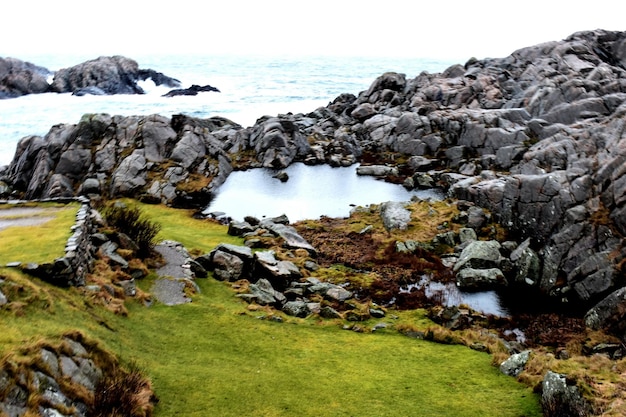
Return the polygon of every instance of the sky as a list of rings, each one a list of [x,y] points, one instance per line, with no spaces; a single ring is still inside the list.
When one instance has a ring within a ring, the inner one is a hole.
[[[505,57],[522,47],[563,39],[576,31],[597,29],[626,30],[625,6],[616,0],[578,1],[528,0],[517,2],[486,0],[375,0],[229,0],[225,1],[203,0],[146,1],[142,0],[103,0],[99,2],[68,0],[3,1],[0,29],[0,57],[12,56],[17,58],[39,54],[104,55],[122,54],[131,57],[152,53],[171,54],[185,53],[255,55],[310,55],[383,56],[466,59],[471,58]]]

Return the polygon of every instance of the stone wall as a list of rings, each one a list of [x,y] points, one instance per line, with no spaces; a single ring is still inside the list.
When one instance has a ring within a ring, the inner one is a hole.
[[[72,234],[67,241],[64,249],[65,254],[49,263],[40,264],[29,263],[27,259],[10,263],[6,266],[19,268],[27,273],[38,277],[46,281],[62,287],[73,286],[81,286],[85,285],[86,276],[91,270],[93,263],[93,255],[95,251],[91,243],[90,235],[95,232],[96,227],[95,220],[100,217],[94,213],[88,198],[84,197],[60,198],[29,201],[14,201],[0,200],[0,204],[12,204],[17,205],[28,202],[39,202],[43,203],[50,202],[65,204],[76,202],[80,203],[75,222],[71,228]]]

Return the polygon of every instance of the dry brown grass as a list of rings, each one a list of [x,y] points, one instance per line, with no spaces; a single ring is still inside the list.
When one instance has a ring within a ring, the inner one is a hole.
[[[25,415],[39,415],[39,409],[43,406],[51,406],[34,379],[33,371],[40,371],[50,376],[55,375],[41,356],[42,349],[46,349],[59,357],[63,355],[71,357],[75,355],[73,349],[68,340],[80,343],[87,352],[86,359],[92,360],[95,366],[102,371],[104,377],[101,381],[110,381],[112,377],[122,381],[122,392],[116,392],[116,397],[121,399],[129,409],[136,410],[132,413],[128,413],[124,410],[120,413],[97,413],[98,410],[108,410],[97,401],[100,394],[97,389],[95,395],[93,391],[67,377],[55,378],[65,396],[75,402],[81,402],[87,405],[92,411],[91,415],[104,415],[108,416],[123,415],[142,417],[146,417],[151,415],[154,402],[154,398],[151,384],[138,369],[132,367],[128,370],[121,367],[117,359],[109,352],[102,348],[98,342],[86,337],[83,333],[74,330],[65,332],[57,338],[51,339],[40,339],[21,345],[17,350],[7,353],[0,361],[0,366],[7,374],[9,378],[28,392],[27,406],[28,410]],[[54,407],[63,414],[72,415],[75,410],[70,406],[55,403]]]

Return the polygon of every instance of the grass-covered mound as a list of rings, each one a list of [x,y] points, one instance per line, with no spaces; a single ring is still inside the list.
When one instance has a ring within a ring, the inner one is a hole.
[[[147,308],[140,300],[126,299],[127,316],[115,314],[79,289],[61,289],[25,276],[16,270],[0,269],[4,281],[0,287],[10,301],[0,312],[0,344],[3,356],[27,343],[33,343],[42,338],[53,338],[71,331],[80,331],[126,362],[134,362],[149,376],[159,401],[154,411],[156,416],[185,415],[195,416],[286,415],[469,416],[524,416],[540,415],[538,399],[531,389],[504,375],[491,365],[491,356],[457,345],[446,345],[408,338],[397,332],[392,326],[432,326],[421,311],[403,312],[384,320],[389,326],[374,333],[343,330],[341,322],[315,318],[297,319],[250,306],[236,298],[230,285],[210,278],[197,280],[200,290],[189,304],[172,307],[156,304]],[[194,253],[205,253],[220,242],[242,243],[236,238],[227,236],[225,226],[193,219],[190,212],[169,209],[161,206],[143,206],[147,216],[162,225],[159,238],[178,240]],[[151,274],[139,282],[140,290],[148,291],[155,276]],[[364,328],[371,327],[375,322],[364,322]]]

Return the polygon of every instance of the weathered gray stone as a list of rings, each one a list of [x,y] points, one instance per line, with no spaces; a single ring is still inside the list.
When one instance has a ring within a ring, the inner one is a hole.
[[[398,168],[393,166],[379,165],[366,165],[357,167],[356,171],[357,175],[370,176],[380,177],[391,176],[397,176],[399,173]]]
[[[586,325],[594,330],[605,329],[613,333],[626,340],[626,322],[625,318],[626,306],[626,286],[614,291],[598,303],[587,312],[584,318]]]
[[[515,270],[515,282],[518,283],[530,286],[534,286],[539,284],[541,277],[541,261],[537,253],[530,248],[530,239],[527,239],[515,249],[511,252],[510,259],[513,263]]]
[[[530,357],[531,350],[527,350],[513,355],[512,355],[506,360],[500,364],[500,371],[506,375],[513,376],[517,377],[524,369]]]
[[[271,305],[280,308],[286,301],[285,295],[275,290],[267,279],[259,279],[257,282],[249,285],[249,294],[240,294],[239,296],[249,301],[253,301],[261,305]]]
[[[302,301],[289,301],[285,303],[282,309],[283,312],[289,315],[302,318],[307,317],[310,313],[309,307],[306,302]]]
[[[558,415],[576,417],[582,417],[587,416],[590,408],[585,399],[583,398],[576,385],[569,385],[565,376],[551,371],[548,371],[544,377],[542,384],[542,389],[541,402],[544,410],[550,410],[555,416]]]
[[[241,258],[233,254],[219,250],[213,254],[212,263],[215,278],[220,280],[229,281],[235,281],[243,278],[245,263]]]
[[[501,244],[496,241],[473,241],[466,246],[461,253],[457,262],[454,267],[454,271],[457,272],[465,268],[474,268],[478,269],[498,267],[502,258],[500,251]]]
[[[380,213],[385,229],[389,231],[396,229],[403,230],[407,228],[411,218],[411,212],[407,209],[403,203],[390,201],[381,204]]]
[[[268,279],[272,286],[278,290],[284,290],[289,284],[289,283],[302,277],[302,274],[296,265],[290,261],[281,261],[276,259],[274,251],[260,251],[254,253],[254,257],[253,276],[257,278],[257,279],[264,278]]]
[[[289,249],[305,249],[312,257],[317,255],[315,248],[302,237],[298,233],[295,228],[286,224],[276,222],[276,219],[266,220],[260,222],[260,227],[264,228],[283,239],[283,246]],[[286,223],[288,220],[285,215]]]
[[[476,290],[493,289],[502,286],[506,286],[508,283],[501,270],[497,268],[477,269],[466,267],[459,271],[456,276],[456,284],[460,289],[469,290]]]

